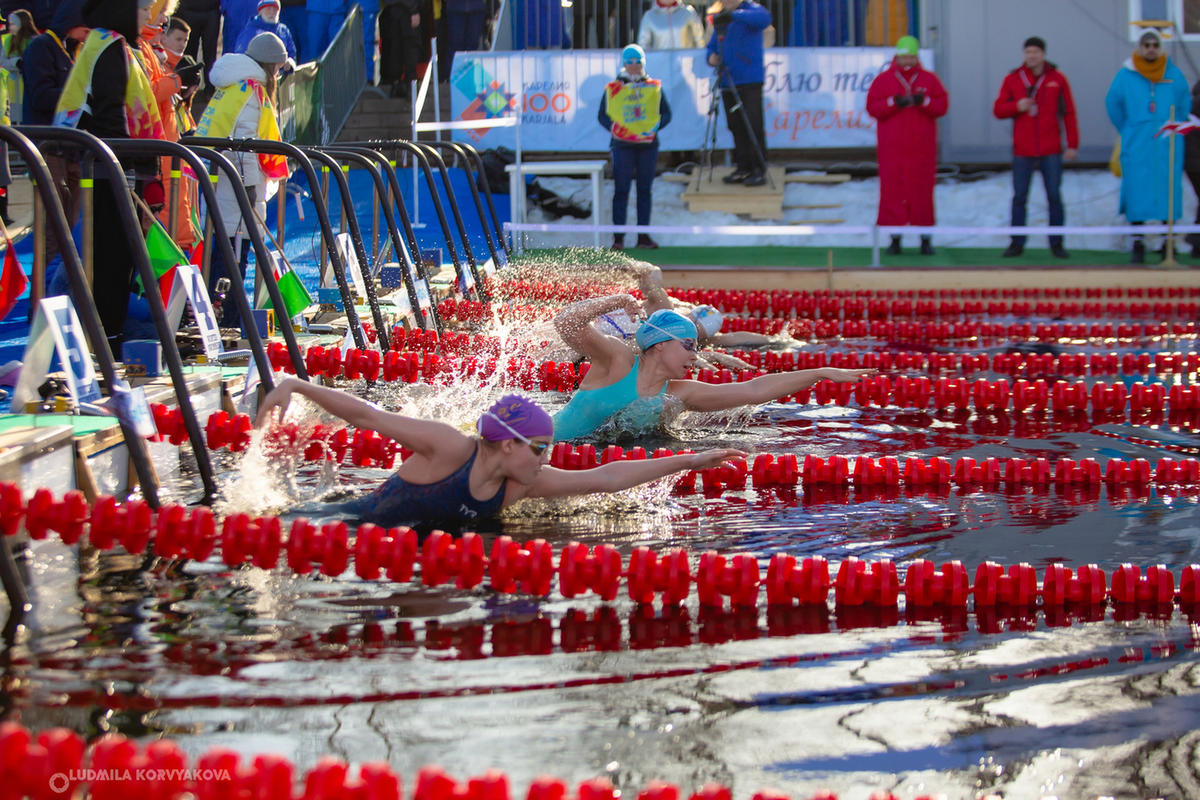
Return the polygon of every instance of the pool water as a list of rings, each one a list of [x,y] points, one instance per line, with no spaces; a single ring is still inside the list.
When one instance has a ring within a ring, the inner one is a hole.
[[[411,785],[420,766],[437,763],[461,779],[498,767],[508,773],[516,796],[543,772],[574,783],[602,774],[630,794],[661,778],[690,793],[709,780],[727,784],[739,800],[771,785],[798,799],[826,787],[854,799],[884,788],[906,798],[933,791],[960,798],[997,790],[1011,797],[1200,797],[1196,609],[1120,607],[988,610],[816,607],[704,608],[692,596],[679,608],[584,597],[505,595],[494,591],[309,576],[208,563],[172,563],[109,552],[76,554],[57,543],[39,543],[33,566],[37,604],[31,636],[10,651],[5,676],[9,716],[36,730],[62,724],[90,736],[109,729],[139,737],[170,736],[194,757],[214,747],[282,754],[306,770],[327,754],[353,762],[385,760]],[[1098,565],[1110,575],[1123,563],[1165,565],[1175,573],[1199,560],[1200,490],[1042,489],[866,492],[778,488],[680,494],[665,480],[617,496],[519,506],[482,533],[489,548],[494,536],[614,545],[626,558],[633,547],[685,548],[694,564],[702,552],[753,553],[763,569],[773,554],[894,560],[902,570],[914,560],[1012,563]],[[1189,424],[1133,425],[1079,414],[946,412],[772,404],[725,418],[682,418],[646,447],[736,447],[752,452],[913,457],[1182,458],[1200,446]],[[327,492],[373,484],[386,472],[348,468],[334,476],[315,466],[291,467],[272,486],[260,452],[224,478],[231,510],[268,497],[279,513]],[[383,387],[371,393],[390,407],[413,412],[441,409],[464,428],[494,388]],[[541,395],[549,406],[564,403],[562,395]]]

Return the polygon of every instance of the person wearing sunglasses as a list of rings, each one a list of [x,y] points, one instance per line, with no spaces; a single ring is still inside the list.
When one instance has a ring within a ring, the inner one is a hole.
[[[1191,108],[1191,96],[1188,83],[1180,69],[1166,55],[1162,35],[1151,27],[1140,35],[1136,49],[1115,76],[1106,96],[1107,114],[1120,135],[1120,211],[1131,225],[1140,225],[1146,222],[1176,220],[1182,214],[1182,193],[1183,153],[1179,143],[1175,143],[1174,170],[1170,168],[1171,135],[1159,135],[1163,125],[1171,121],[1187,121]],[[1145,247],[1142,235],[1134,235],[1130,263],[1145,263]],[[1168,209],[1168,195],[1173,190],[1173,206]]]
[[[630,349],[622,339],[604,334],[592,321],[620,308],[635,317],[638,303],[631,295],[613,295],[575,303],[556,317],[554,325],[566,343],[591,361],[589,370],[569,403],[554,416],[554,438],[567,441],[603,435],[638,435],[663,426],[672,416],[684,410],[715,411],[768,402],[809,388],[819,381],[855,382],[875,371],[824,368],[767,375],[748,381],[728,384],[710,384],[684,378],[696,359],[698,330],[693,320],[669,308],[656,311],[638,325],[635,335],[636,351]]]
[[[722,449],[640,461],[618,461],[588,470],[561,470],[547,465],[555,434],[549,414],[530,398],[515,394],[503,396],[482,414],[476,424],[477,437],[468,435],[449,424],[436,420],[420,419],[386,411],[352,394],[289,377],[280,382],[263,400],[255,425],[261,429],[282,418],[293,396],[297,394],[360,429],[374,430],[413,452],[384,483],[366,495],[341,503],[324,506],[322,511],[390,527],[400,525],[457,529],[496,516],[502,509],[524,498],[551,498],[624,490],[680,471],[706,469],[746,454],[736,450]]]

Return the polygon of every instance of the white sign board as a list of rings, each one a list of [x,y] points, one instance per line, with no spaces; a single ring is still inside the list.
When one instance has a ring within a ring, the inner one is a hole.
[[[350,234],[345,233],[335,235],[335,245],[344,265],[348,283],[353,293],[359,298],[367,299],[366,283],[364,279],[362,269],[356,254]]]
[[[57,353],[62,368],[67,374],[68,389],[75,404],[95,401],[101,396],[92,361],[92,356],[73,305],[66,295],[40,299],[22,358],[23,366],[13,396],[13,406],[19,409],[27,403],[41,401],[38,388],[48,374],[52,354]]]
[[[458,52],[455,56],[451,80],[451,120],[456,121],[484,120],[514,114],[521,105],[521,146],[526,151],[606,151],[611,137],[596,121],[605,85],[617,75],[619,51],[524,51],[506,52]],[[768,149],[875,147],[875,123],[865,110],[866,93],[875,76],[890,66],[895,48],[875,47],[809,47],[801,48],[768,48],[764,54],[765,77],[763,85],[764,124]],[[660,81],[672,112],[672,121],[659,135],[661,150],[703,150],[715,70],[707,64],[705,50],[650,51],[646,58],[647,74]],[[481,149],[516,146],[513,127],[453,130],[452,137]],[[722,150],[733,146],[722,106],[719,111],[716,147]],[[932,50],[920,51],[923,66],[934,69]]]
[[[177,278],[181,283],[193,311],[206,357],[215,362],[222,351],[221,335],[202,275],[194,265],[182,264],[177,267]],[[234,287],[230,290],[239,290],[241,287]]]

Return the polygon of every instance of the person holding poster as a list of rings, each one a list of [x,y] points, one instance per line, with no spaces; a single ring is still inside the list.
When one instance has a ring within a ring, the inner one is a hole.
[[[948,94],[936,75],[922,67],[919,56],[919,42],[915,37],[906,36],[899,38],[892,65],[876,77],[869,89],[866,104],[867,112],[877,120],[877,156],[880,179],[880,197],[877,224],[883,226],[909,225],[928,226],[935,224],[934,202],[937,156],[937,119],[946,114],[948,107]],[[894,255],[901,253],[901,235],[893,235],[887,253]],[[934,253],[929,235],[921,235],[921,255],[930,255]]]
[[[598,122],[611,133],[610,150],[612,157],[614,188],[612,211],[614,225],[626,225],[629,192],[635,177],[637,185],[637,226],[648,226],[650,222],[652,186],[655,175],[659,145],[657,133],[671,121],[671,110],[660,82],[648,77],[644,68],[645,53],[639,45],[629,44],[622,52],[622,68],[615,79],[606,85],[598,110]],[[653,249],[659,247],[647,233],[638,233],[636,248]],[[615,233],[612,250],[624,250],[624,233]]]

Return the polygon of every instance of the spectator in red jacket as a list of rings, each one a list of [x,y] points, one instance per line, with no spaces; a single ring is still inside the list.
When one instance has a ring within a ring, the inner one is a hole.
[[[931,226],[935,224],[934,203],[937,157],[937,119],[946,114],[948,107],[948,95],[942,83],[934,73],[922,67],[919,57],[919,42],[913,36],[904,36],[898,40],[892,65],[875,78],[868,91],[866,109],[877,122],[877,156],[880,180],[880,197],[877,224],[881,226]],[[901,254],[901,236],[893,234],[886,253]],[[930,255],[934,253],[929,235],[921,235],[921,255]]]
[[[1024,42],[1024,63],[1005,77],[994,105],[994,115],[1000,119],[1013,119],[1013,192],[1011,222],[1014,227],[1025,225],[1029,188],[1035,169],[1041,172],[1048,202],[1050,226],[1062,226],[1065,218],[1060,191],[1064,158],[1070,162],[1076,158],[1079,141],[1076,111],[1068,81],[1052,62],[1046,60],[1044,39],[1034,36]],[[1003,257],[1016,257],[1023,253],[1026,236],[1014,236]],[[1055,257],[1068,258],[1061,236],[1049,236],[1050,249]],[[1066,131],[1067,149],[1063,152],[1060,119]]]

